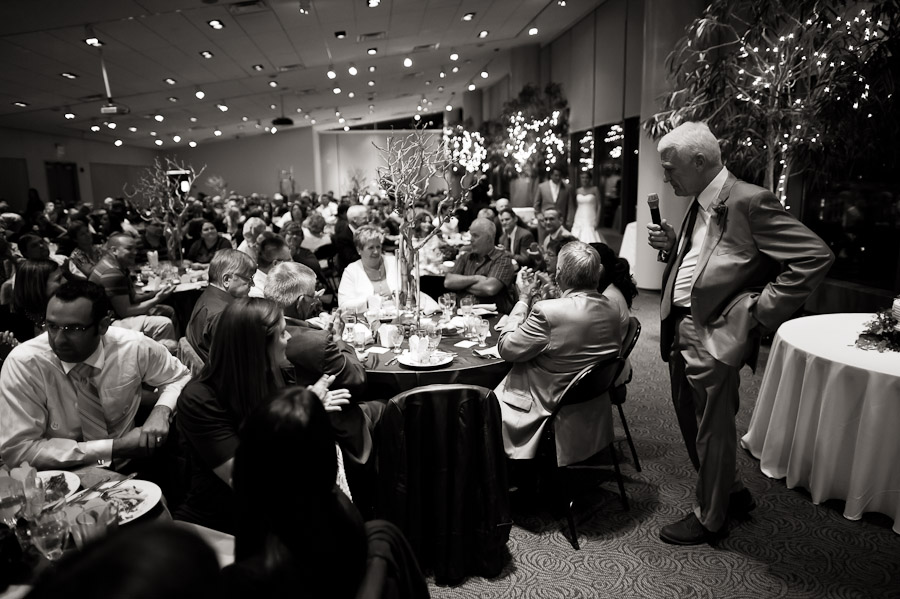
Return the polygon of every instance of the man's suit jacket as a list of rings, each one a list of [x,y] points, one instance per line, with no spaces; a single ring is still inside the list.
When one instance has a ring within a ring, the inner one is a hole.
[[[757,322],[772,332],[802,307],[809,295],[824,279],[834,258],[828,246],[814,233],[785,210],[774,194],[763,188],[739,180],[730,173],[717,200],[712,203],[708,229],[693,276],[690,308],[696,331],[708,352],[719,361],[737,368],[746,363],[754,369],[759,346]],[[678,268],[677,257],[687,221],[686,216],[676,246],[670,253],[664,274],[661,302],[661,351],[663,360],[668,361],[675,332],[671,309],[672,292]]]
[[[536,217],[545,209],[551,207],[556,207],[560,214],[560,219],[566,228],[571,229],[574,219],[576,208],[576,203],[574,193],[562,182],[560,182],[560,189],[556,200],[554,201],[549,180],[540,183],[535,193],[533,200],[533,205]]]
[[[503,247],[505,251],[509,252],[519,265],[525,265],[530,261],[526,253],[531,244],[535,241],[533,235],[525,228],[517,225],[513,242],[513,247],[509,248],[509,241],[508,234],[504,231],[500,237],[499,244]]]
[[[339,340],[333,341],[329,332],[316,328],[301,320],[289,318],[287,322],[287,330],[291,336],[286,349],[286,356],[294,367],[296,385],[313,385],[324,374],[334,375],[335,379],[330,389],[348,389],[352,396],[351,403],[338,412],[329,412],[329,418],[336,438],[342,449],[361,462],[365,462],[371,450],[371,438],[363,413],[357,403],[366,398],[367,381],[365,369],[350,346]]]
[[[350,264],[360,258],[353,239],[354,235],[347,220],[339,219],[335,225],[335,233],[331,236],[332,243],[337,251],[337,267],[342,271]]]
[[[498,350],[503,359],[513,363],[513,367],[495,391],[501,407],[505,451],[514,459],[534,458],[544,424],[558,403],[561,393],[577,374],[587,366],[598,362],[604,356],[614,355],[620,350],[622,335],[618,309],[612,301],[596,292],[579,291],[567,293],[561,298],[536,302],[530,312],[524,302],[517,303],[500,335]],[[568,434],[557,441],[559,463],[563,465],[584,459],[596,452],[597,432],[592,419],[599,415],[595,400],[563,409],[558,416]],[[579,425],[571,429],[565,424],[568,418]]]

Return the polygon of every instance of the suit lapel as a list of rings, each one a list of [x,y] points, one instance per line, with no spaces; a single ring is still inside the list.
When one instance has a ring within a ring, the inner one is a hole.
[[[719,222],[719,218],[712,207],[718,204],[725,204],[736,181],[736,177],[729,172],[725,183],[718,198],[710,207],[709,220],[706,237],[702,246],[701,251],[698,257],[698,262],[694,272],[692,285],[696,283],[705,268],[712,253],[720,241],[724,230]]]

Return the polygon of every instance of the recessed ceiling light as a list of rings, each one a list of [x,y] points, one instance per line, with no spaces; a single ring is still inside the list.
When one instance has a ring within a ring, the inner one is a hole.
[[[103,42],[98,39],[100,38],[94,37],[89,37],[83,40],[88,45],[94,47],[99,47],[103,45]]]
[[[447,104],[445,108],[448,112],[453,110],[453,109],[452,105],[448,104]]]
[[[189,141],[188,144],[191,148],[193,148],[197,146],[197,142],[193,141]]]
[[[372,47],[367,50],[367,54],[373,56],[377,54],[377,49],[376,47]]]
[[[371,104],[368,106],[369,110],[374,110],[375,106],[372,104]]]
[[[346,31],[340,30],[342,31],[338,31],[334,32],[334,34],[335,38],[340,39],[344,39],[346,36]]]
[[[311,124],[315,125],[316,123],[316,119],[311,119]]]
[[[271,127],[267,126],[264,128],[265,132],[269,132]]]
[[[76,115],[73,113],[69,112],[64,115],[65,119],[70,120],[74,119]]]
[[[470,12],[463,15],[462,20],[464,21],[472,21],[476,13],[472,12]]]
[[[370,80],[367,82],[368,86],[372,87],[375,86],[375,82],[374,80]]]
[[[335,112],[335,117],[340,117],[341,115],[341,114],[340,110],[336,109]]]
[[[557,2],[560,7],[565,7],[567,4],[566,0],[558,0]]]
[[[169,98],[168,96],[168,100],[173,103],[178,101],[178,98],[174,96],[170,96]]]
[[[117,126],[118,125],[114,122],[109,122],[105,125],[110,129],[115,129]]]
[[[23,108],[28,106],[29,104],[25,102],[21,101],[15,101],[17,102],[13,102],[12,104],[18,107],[22,107]]]
[[[408,68],[412,67],[413,63],[412,59],[409,57],[405,57],[403,61],[403,66],[407,68]]]
[[[123,143],[121,139],[118,139],[114,141],[114,145],[117,147],[119,147],[123,145]]]
[[[227,105],[223,104],[217,104],[218,109],[223,112],[226,112],[228,109]]]
[[[251,67],[256,71],[262,71],[264,68],[262,64],[256,64]]]
[[[351,63],[348,68],[348,72],[351,76],[355,76],[358,74],[358,70],[356,66],[355,65]]]
[[[352,92],[348,92],[348,98],[352,98],[351,99],[355,97],[355,93],[351,91]]]
[[[330,66],[329,69],[326,74],[328,78],[334,80],[337,76],[337,74],[334,69],[333,66]]]
[[[138,131],[137,127],[131,126],[133,127],[129,127],[129,131],[133,133]]]
[[[277,109],[277,105],[275,104],[270,104],[270,109],[274,110]]]
[[[425,83],[426,86],[430,86],[432,83],[432,81],[430,80],[426,80]]]
[[[413,117],[415,121],[419,121],[421,118],[422,117],[418,114],[415,114]]]
[[[451,61],[457,61],[459,58],[459,54],[455,52],[454,52],[450,54],[449,57]]]
[[[173,135],[173,140],[175,143],[179,143],[181,141],[181,137],[179,135],[175,135],[174,137]]]
[[[100,130],[100,126],[96,125],[94,125],[89,129],[93,132],[99,132]]]
[[[274,88],[278,86],[278,82],[274,80],[270,80],[268,84],[270,87]]]
[[[443,92],[445,88],[443,87],[445,86],[440,86],[436,89],[438,89],[438,92]]]
[[[476,87],[474,83],[470,83],[468,86],[468,91],[473,91],[477,88]]]
[[[441,78],[445,78],[446,77],[446,73],[443,71],[442,70],[439,74],[440,79]]]
[[[345,119],[342,117],[341,116],[338,120],[338,121],[340,124],[344,124],[345,123]]]
[[[368,72],[373,73],[376,71],[376,66],[374,65],[372,65],[368,67]]]
[[[417,111],[421,112],[423,109],[421,105],[417,105]]]
[[[69,72],[65,72],[61,73],[61,76],[68,79],[76,79],[77,75],[74,74]]]
[[[297,113],[302,113],[302,108],[299,108],[299,106],[296,110]]]
[[[249,120],[247,116],[243,116],[242,119],[243,122],[247,122]]]
[[[333,89],[333,93],[336,94],[340,94],[341,92],[342,91],[340,87],[335,86]]]
[[[224,28],[224,25],[222,21],[218,20],[211,20],[207,22],[210,27],[216,30],[220,30]]]
[[[158,114],[154,116],[154,118],[157,122],[161,122],[164,120],[164,116],[160,114]]]
[[[274,126],[272,126],[270,131],[273,135],[277,132],[277,128]]]
[[[165,83],[170,85],[174,85],[177,83],[175,79],[171,78],[167,78],[163,80]]]
[[[528,31],[528,35],[533,36],[538,34],[538,28],[536,27],[531,27]]]
[[[158,146],[159,146],[163,145],[163,141],[160,139],[156,139],[154,143]]]
[[[154,137],[157,135],[157,132],[153,131],[150,131],[149,134]]]
[[[190,122],[195,123],[197,122],[198,118],[193,116],[189,118]]]
[[[222,135],[222,131],[218,129],[217,128],[214,132],[215,137],[216,136],[220,136]]]
[[[380,4],[380,0],[367,0],[367,6],[370,8],[374,8],[379,6]]]
[[[195,93],[196,98],[201,99],[201,100],[205,97],[205,93],[201,90],[198,89]]]
[[[346,132],[350,130],[349,126],[346,126],[346,124],[343,128],[344,131]]]
[[[478,33],[478,38],[481,39],[485,38],[489,35],[489,31],[487,30],[483,30]]]
[[[304,117],[305,119],[309,119],[310,117],[310,115],[309,114],[305,114]]]
[[[209,59],[213,57],[213,53],[209,51],[201,51],[200,54],[203,58]]]
[[[485,79],[489,77],[489,74],[486,70],[481,72],[480,76]]]
[[[457,66],[455,66],[451,69],[452,73],[457,73],[459,71],[459,67]]]

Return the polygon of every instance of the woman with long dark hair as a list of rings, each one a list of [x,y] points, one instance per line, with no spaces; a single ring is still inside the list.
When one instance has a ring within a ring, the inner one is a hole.
[[[224,572],[227,586],[235,597],[281,597],[298,593],[305,597],[354,598],[365,572],[367,553],[366,532],[359,512],[335,483],[339,468],[339,456],[327,414],[320,401],[312,391],[294,387],[280,392],[256,410],[245,422],[234,464],[234,488],[238,517],[235,564]]]
[[[49,259],[30,259],[23,262],[19,265],[16,276],[12,302],[15,313],[20,314],[27,318],[33,326],[33,337],[40,334],[45,320],[47,306],[50,298],[63,281],[63,272],[58,263]]]
[[[610,299],[618,308],[623,338],[627,333],[633,299],[638,294],[638,290],[630,272],[630,266],[627,260],[617,256],[613,250],[603,243],[591,244],[599,253],[603,267],[603,271],[598,288],[602,295]],[[616,382],[617,386],[631,379],[631,367],[630,360],[626,360],[625,367]]]

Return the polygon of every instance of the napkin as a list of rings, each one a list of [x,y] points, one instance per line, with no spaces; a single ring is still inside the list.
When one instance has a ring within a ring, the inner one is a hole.
[[[497,331],[501,331],[506,325],[509,319],[508,315],[503,315],[495,325],[494,328]]]
[[[498,353],[498,348],[495,344],[494,346],[484,349],[478,349],[474,350],[478,355],[483,356],[487,356],[491,357],[500,358],[499,351]]]
[[[488,311],[493,312],[497,312],[497,305],[494,303],[486,303],[484,304],[474,304],[472,309],[479,309]]]

